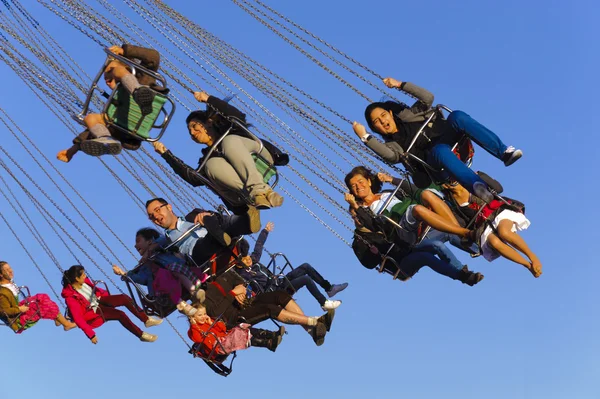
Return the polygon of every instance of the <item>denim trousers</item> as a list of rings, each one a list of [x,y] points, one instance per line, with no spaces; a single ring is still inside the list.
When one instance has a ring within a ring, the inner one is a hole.
[[[458,158],[452,151],[453,145],[464,135],[468,136],[471,140],[498,159],[501,159],[507,147],[497,135],[462,111],[453,111],[449,116],[447,120],[449,128],[445,135],[432,147],[427,156],[427,160],[434,168],[444,168],[444,173],[439,177],[443,180],[452,177],[473,194],[473,184],[481,182],[484,186],[488,186],[482,179]]]

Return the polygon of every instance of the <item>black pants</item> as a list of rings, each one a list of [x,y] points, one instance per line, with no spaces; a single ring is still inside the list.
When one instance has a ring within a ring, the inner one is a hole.
[[[251,306],[240,311],[239,313],[239,317],[244,318],[246,322],[253,325],[270,318],[276,319],[281,312],[292,299],[292,298],[286,291],[273,291],[271,292],[263,293],[256,296]]]

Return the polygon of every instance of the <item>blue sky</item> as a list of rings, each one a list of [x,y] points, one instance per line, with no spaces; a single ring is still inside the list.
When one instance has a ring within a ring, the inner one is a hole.
[[[267,3],[383,75],[417,83],[435,93],[437,102],[465,111],[497,132],[506,143],[523,149],[525,157],[509,169],[480,150],[473,165],[501,181],[507,195],[525,202],[532,225],[523,235],[544,264],[544,274],[536,281],[524,268],[501,259],[491,263],[457,254],[470,268],[485,273],[485,280],[473,289],[424,269],[406,284],[362,268],[349,248],[289,199],[281,209],[263,212],[263,221],[273,220],[276,226],[267,243],[269,250],[285,252],[296,265],[308,261],[332,282],[350,282],[350,287],[338,296],[343,301],[325,345],[318,348],[301,328],[292,326],[276,354],[258,348],[239,352],[232,375],[226,379],[213,374],[199,359],[192,359],[182,341],[165,325],[153,329],[161,338],[154,344],[140,343],[117,324],[109,323],[97,330],[100,343],[95,347],[77,330],[65,333],[45,321],[20,336],[0,330],[5,360],[3,395],[36,398],[173,397],[185,395],[287,397],[468,398],[600,398],[596,380],[599,371],[597,261],[591,250],[598,216],[593,207],[598,190],[593,183],[598,144],[595,122],[598,58],[596,48],[598,6],[590,1],[480,2],[476,1],[408,3],[385,0],[368,5],[364,2],[307,0],[300,2]],[[341,112],[361,122],[366,101],[318,69],[229,1],[166,1],[183,14]],[[81,156],[68,165],[54,163],[132,250],[135,231],[149,222],[96,160]],[[51,159],[73,136],[2,63],[4,93],[0,101],[1,106]],[[33,1],[22,1],[90,76],[95,74],[103,58],[100,48]],[[0,257],[13,265],[18,283],[27,285],[35,292],[50,291],[10,232],[3,226]],[[191,145],[182,124],[187,111],[180,106],[163,142],[181,157],[194,163],[200,149]],[[2,144],[66,210],[69,206],[36,166],[2,125]],[[58,291],[61,276],[4,200],[0,210],[29,244],[29,248]],[[75,261],[22,194],[17,194],[66,268]],[[320,314],[319,306],[305,291],[296,298],[308,315]],[[131,267],[134,259],[111,237],[106,239]],[[185,334],[185,320],[172,316],[173,323]],[[93,255],[107,272],[111,265],[97,255]],[[365,91],[376,99],[377,93],[366,87]],[[67,223],[59,213],[54,213],[61,223]],[[338,230],[348,240],[351,233]]]

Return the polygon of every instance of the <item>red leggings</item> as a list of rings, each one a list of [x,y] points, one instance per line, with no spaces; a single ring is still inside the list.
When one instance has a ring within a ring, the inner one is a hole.
[[[100,297],[99,302],[98,313],[104,317],[104,321],[117,320],[128,330],[137,337],[141,337],[142,333],[143,333],[141,329],[135,325],[123,311],[114,309],[119,306],[124,306],[135,316],[141,321],[145,323],[148,319],[148,317],[144,312],[139,309],[137,309],[131,298],[123,294],[113,295]]]

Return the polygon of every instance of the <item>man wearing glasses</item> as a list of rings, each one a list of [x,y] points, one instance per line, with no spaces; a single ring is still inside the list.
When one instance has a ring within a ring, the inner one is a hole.
[[[146,202],[146,206],[149,219],[155,224],[165,229],[165,236],[169,242],[175,241],[196,225],[202,225],[181,241],[177,246],[180,252],[191,257],[198,266],[207,261],[217,252],[231,243],[231,237],[249,234],[260,228],[260,219],[259,212],[253,207],[246,215],[222,215],[202,210],[196,209],[184,218],[176,216],[171,206],[164,198],[154,198]],[[159,242],[157,244],[167,244]]]

